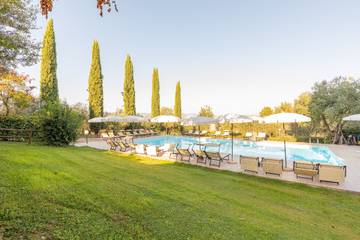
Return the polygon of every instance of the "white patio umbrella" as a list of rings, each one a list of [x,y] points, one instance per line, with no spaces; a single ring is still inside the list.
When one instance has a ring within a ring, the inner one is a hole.
[[[218,123],[218,119],[208,117],[198,116],[197,117],[193,117],[183,120],[182,124],[189,126],[198,126],[199,136],[199,145],[200,143],[200,126],[202,125],[206,125]]]
[[[200,116],[196,116],[198,117],[193,117],[183,120],[183,123],[186,125],[204,125],[213,124],[218,122],[218,120],[213,118]]]
[[[106,117],[99,117],[93,118],[88,121],[90,123],[103,123],[108,122],[106,123],[112,122],[112,123],[116,122],[125,123],[144,122],[146,121],[146,119],[140,116],[110,116]]]
[[[165,123],[166,131],[166,135],[168,132],[167,123],[178,123],[182,120],[181,119],[175,116],[171,115],[160,115],[151,119],[151,122],[156,123]]]
[[[265,117],[264,120],[265,123],[282,123],[283,125],[284,132],[286,135],[285,124],[286,123],[293,123],[310,122],[311,120],[312,119],[308,117],[300,114],[292,113],[277,113],[279,114],[275,114]],[[285,168],[287,167],[287,163],[286,146],[286,142],[284,138],[284,146]]]
[[[127,123],[135,123],[146,122],[147,120],[147,119],[141,116],[133,115],[130,115],[126,116],[114,116],[113,118],[114,120],[118,119],[117,123],[118,122]]]
[[[343,118],[344,121],[360,121],[360,114],[357,114],[349,116]]]
[[[239,123],[247,123],[254,122],[252,121],[254,120],[249,117],[244,115],[234,114],[226,114],[221,118],[220,123],[230,123],[231,125],[231,151],[232,161],[233,159],[233,152],[234,138],[233,129],[233,125]],[[239,167],[239,163],[238,161],[238,165]]]
[[[89,123],[101,123],[105,122],[105,117],[94,117],[96,118],[89,119],[88,122]]]

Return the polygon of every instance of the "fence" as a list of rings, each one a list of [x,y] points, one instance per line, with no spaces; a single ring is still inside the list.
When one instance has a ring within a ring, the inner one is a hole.
[[[32,144],[33,132],[35,132],[31,129],[22,129],[4,128],[0,128],[0,140],[3,141],[26,141],[27,139],[28,144]]]

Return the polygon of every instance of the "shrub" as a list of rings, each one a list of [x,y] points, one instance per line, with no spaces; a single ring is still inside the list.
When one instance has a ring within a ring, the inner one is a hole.
[[[80,127],[82,122],[82,119],[79,113],[73,110],[65,103],[56,102],[49,104],[40,111],[38,117],[39,131],[40,140],[46,144],[51,145],[60,146],[67,145],[76,140],[78,136]]]

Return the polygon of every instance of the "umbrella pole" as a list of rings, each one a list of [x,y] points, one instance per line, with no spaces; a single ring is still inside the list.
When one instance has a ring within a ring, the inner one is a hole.
[[[234,160],[233,151],[233,144],[234,140],[233,127],[233,123],[231,123],[231,135],[232,139],[231,146],[232,162]]]
[[[200,125],[198,125],[198,133],[199,131],[198,137],[198,141],[200,145],[201,140],[200,131]]]
[[[285,164],[285,168],[287,168],[287,156],[286,147],[286,143],[285,139],[286,135],[285,123],[283,123],[284,135],[284,154]]]

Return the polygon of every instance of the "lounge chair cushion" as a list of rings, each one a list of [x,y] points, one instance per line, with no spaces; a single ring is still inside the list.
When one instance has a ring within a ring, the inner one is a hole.
[[[254,157],[248,157],[240,156],[240,163],[241,169],[243,169],[245,171],[250,171],[255,172],[257,173],[258,171],[259,159]]]
[[[324,164],[320,164],[319,169],[319,180],[322,181],[334,182],[339,183],[343,183],[345,180],[346,171],[346,167],[344,166],[339,166]]]
[[[264,159],[262,160],[263,166],[263,170],[265,173],[276,174],[281,175],[283,170],[283,160],[273,159]]]

